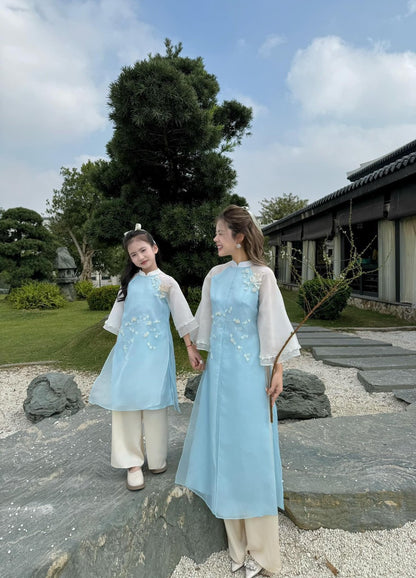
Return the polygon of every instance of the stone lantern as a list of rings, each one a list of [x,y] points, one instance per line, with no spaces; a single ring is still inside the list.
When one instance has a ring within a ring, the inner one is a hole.
[[[55,261],[55,267],[57,271],[57,275],[56,282],[64,296],[69,301],[74,301],[76,298],[76,294],[74,286],[75,282],[77,282],[78,278],[76,274],[76,263],[66,247],[59,247],[57,250],[57,255]]]

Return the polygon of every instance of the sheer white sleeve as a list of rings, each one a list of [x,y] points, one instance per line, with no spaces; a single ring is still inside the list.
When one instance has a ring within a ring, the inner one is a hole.
[[[176,280],[169,276],[169,288],[167,295],[168,302],[174,324],[176,329],[181,337],[196,330],[198,325],[180,288]]]
[[[104,329],[116,335],[118,335],[121,324],[123,314],[124,310],[124,301],[118,301],[116,299],[109,315],[104,324]],[[117,298],[121,295],[121,291],[119,291]]]
[[[259,294],[258,328],[260,341],[260,363],[265,366],[273,364],[276,356],[293,330],[292,326],[287,315],[282,296],[277,284],[275,277],[271,269],[265,267],[262,271],[262,279]],[[288,342],[279,357],[279,361],[282,362],[293,357],[300,355],[300,347],[296,335],[293,335]]]
[[[212,320],[211,311],[211,304],[210,293],[211,281],[213,270],[211,270],[206,277],[203,284],[201,296],[201,301],[199,305],[195,316],[198,324],[198,330],[191,333],[191,339],[196,345],[198,349],[202,350],[209,351],[210,336]]]

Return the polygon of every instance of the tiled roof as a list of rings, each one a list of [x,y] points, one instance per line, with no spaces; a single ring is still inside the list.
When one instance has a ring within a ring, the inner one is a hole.
[[[281,219],[263,227],[263,232],[266,234],[278,224],[282,224],[290,220],[294,220],[299,216],[309,212],[311,216],[322,210],[324,205],[337,200],[341,203],[343,196],[348,196],[348,193],[365,186],[374,181],[382,179],[389,175],[400,171],[416,163],[416,150],[396,160],[373,171],[328,195]],[[409,145],[414,143],[416,146],[416,141],[412,141]],[[389,156],[383,158],[386,160]],[[414,168],[416,171],[416,164]],[[366,167],[367,171],[369,166]]]

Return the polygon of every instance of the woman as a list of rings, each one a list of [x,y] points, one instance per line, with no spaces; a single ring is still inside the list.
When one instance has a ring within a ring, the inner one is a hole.
[[[230,256],[232,260],[211,270],[204,281],[201,302],[196,315],[200,328],[190,335],[198,348],[209,351],[206,370],[203,374],[194,406],[176,478],[177,483],[189,488],[203,499],[216,517],[224,519],[233,573],[245,566],[246,578],[252,578],[264,570],[273,573],[280,571],[280,556],[278,540],[278,508],[283,508],[283,493],[275,401],[283,388],[281,363],[277,364],[276,370],[268,383],[267,373],[292,330],[273,272],[265,265],[263,255],[263,235],[248,211],[231,204],[217,219],[215,242],[220,257]],[[299,343],[294,335],[279,357],[280,361],[299,355]],[[273,405],[274,421],[270,423],[269,410],[269,397]]]

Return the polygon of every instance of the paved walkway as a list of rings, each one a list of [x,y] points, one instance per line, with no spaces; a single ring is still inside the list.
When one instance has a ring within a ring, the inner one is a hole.
[[[361,338],[350,334],[317,327],[306,326],[301,328],[297,334],[300,343],[303,348],[310,350],[314,358],[326,364],[344,367],[354,367],[358,369],[357,376],[368,392],[387,391],[393,391],[405,389],[416,389],[416,352],[401,347],[397,347],[382,341]]]

